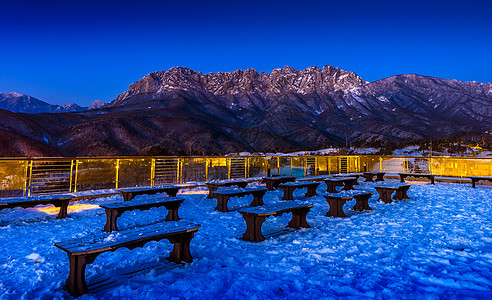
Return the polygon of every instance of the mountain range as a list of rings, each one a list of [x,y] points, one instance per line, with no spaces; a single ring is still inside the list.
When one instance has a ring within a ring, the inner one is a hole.
[[[470,133],[490,132],[492,123],[492,83],[465,82],[410,74],[398,75],[372,82],[365,81],[356,74],[328,65],[321,69],[315,66],[300,71],[289,67],[274,70],[270,73],[258,72],[253,69],[204,74],[182,67],[151,73],[134,83],[114,100],[100,108],[76,112],[51,114],[26,114],[0,110],[0,156],[37,156],[176,155],[219,154],[244,151],[255,152],[281,152],[318,149],[349,144],[370,146],[417,141],[431,137],[438,138],[463,132]]]
[[[14,92],[9,92],[7,93],[0,93],[0,109],[8,110],[13,112],[26,113],[52,113],[75,112],[84,111],[84,110],[100,108],[104,105],[104,101],[96,100],[88,107],[82,107],[74,103],[62,105],[53,105],[30,96],[29,95],[21,94]]]

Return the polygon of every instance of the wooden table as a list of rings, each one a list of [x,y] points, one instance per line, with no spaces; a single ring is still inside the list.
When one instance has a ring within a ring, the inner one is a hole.
[[[354,190],[353,186],[357,180],[357,178],[353,177],[334,177],[332,178],[328,178],[324,179],[325,184],[326,182],[327,188],[327,192],[330,193],[337,193],[336,186],[343,186],[343,190]]]
[[[307,188],[307,193],[306,191],[305,197],[310,197],[317,196],[316,190],[320,183],[318,182],[287,182],[289,183],[285,183],[279,184],[279,189],[280,187],[283,191],[284,196],[283,194],[282,200],[294,200],[293,195],[294,190],[302,188]]]
[[[396,191],[395,195],[394,195],[393,199],[398,200],[410,199],[407,194],[408,189],[412,186],[409,184],[395,184],[391,185],[379,186],[374,186],[379,195],[378,201],[380,200],[384,202],[385,203],[392,203],[391,195]]]
[[[357,203],[352,207],[356,211],[372,210],[368,203],[368,201],[374,193],[369,192],[357,191],[351,191],[348,193],[340,193],[340,195],[329,195],[327,194],[323,195],[328,203],[330,207],[329,212],[326,213],[326,216],[335,217],[347,217],[343,210],[344,204],[348,201],[355,199]]]
[[[431,180],[431,184],[435,185],[435,175],[433,174],[429,174],[411,173],[398,173],[398,174],[400,177],[400,182],[403,183],[405,182],[405,178],[408,177],[423,178],[427,178]]]
[[[238,211],[242,214],[247,226],[246,231],[241,238],[244,240],[254,242],[260,242],[266,240],[261,231],[261,227],[266,218],[273,215],[275,217],[280,216],[285,213],[292,213],[292,218],[286,227],[295,229],[304,228],[310,228],[309,224],[307,223],[306,216],[314,204],[302,201],[285,201],[283,202],[269,205],[254,207],[250,207],[241,209]]]
[[[132,200],[135,196],[140,195],[153,195],[153,194],[165,192],[168,196],[172,197],[176,197],[178,190],[185,186],[168,185],[163,186],[157,186],[139,187],[125,188],[117,189],[123,197],[124,201],[128,201]]]
[[[264,205],[263,201],[263,197],[266,193],[267,189],[263,187],[256,187],[252,188],[225,189],[218,190],[213,193],[213,197],[217,199],[217,205],[215,210],[223,212],[229,212],[227,204],[230,198],[235,197],[242,197],[248,195],[253,195],[253,200],[250,205],[253,206],[259,206]]]
[[[217,189],[221,187],[225,187],[236,186],[240,188],[244,188],[253,180],[245,179],[238,179],[234,180],[224,180],[210,181],[205,183],[209,190],[209,195],[208,193],[207,198],[213,199],[213,195],[212,195]]]
[[[472,181],[472,186],[473,188],[477,187],[475,186],[476,182],[481,181],[492,181],[492,177],[476,176],[471,176],[469,177]]]
[[[362,173],[364,177],[366,182],[371,182],[373,181],[373,177],[376,176],[376,182],[380,181],[384,181],[384,175],[387,173],[383,172],[364,172]]]
[[[266,187],[268,191],[273,191],[273,190],[278,188],[281,183],[291,182],[295,181],[297,177],[293,176],[275,176],[271,177],[263,177],[262,182],[266,184]]]
[[[98,205],[103,208],[104,208],[107,216],[107,220],[103,231],[110,232],[118,230],[117,225],[117,218],[127,211],[137,210],[149,210],[150,208],[163,206],[169,211],[166,217],[166,221],[179,221],[178,209],[184,200],[183,198],[169,197],[154,195],[146,198],[137,200]]]

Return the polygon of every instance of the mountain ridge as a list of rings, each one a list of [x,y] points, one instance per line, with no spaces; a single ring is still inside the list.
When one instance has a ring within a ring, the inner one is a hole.
[[[288,66],[265,73],[252,69],[203,74],[184,67],[177,67],[147,74],[110,102],[100,108],[75,113],[71,116],[65,113],[54,115],[42,114],[34,119],[34,123],[45,117],[56,125],[46,129],[50,148],[66,155],[159,155],[222,154],[233,152],[281,152],[318,149],[347,144],[368,145],[417,141],[431,137],[437,138],[463,132],[481,133],[490,130],[492,110],[492,83],[463,82],[413,74],[402,74],[371,82],[365,81],[355,73],[330,66],[312,67],[299,71]],[[43,142],[39,128],[32,128],[32,119],[23,130],[12,128],[27,137],[31,129],[37,142]]]

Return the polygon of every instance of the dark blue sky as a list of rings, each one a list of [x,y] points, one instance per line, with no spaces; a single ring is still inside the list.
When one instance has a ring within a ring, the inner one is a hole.
[[[468,81],[492,82],[492,5],[487,1],[329,1],[172,1],[27,1],[0,1],[0,92],[14,91],[27,94],[52,104],[77,103],[85,106],[97,99],[108,102],[127,89],[129,85],[150,72],[164,70],[177,66],[185,66],[204,73],[251,68],[266,72],[288,65],[300,70],[311,66],[333,65],[356,73],[365,80],[372,81],[398,74],[411,73]]]

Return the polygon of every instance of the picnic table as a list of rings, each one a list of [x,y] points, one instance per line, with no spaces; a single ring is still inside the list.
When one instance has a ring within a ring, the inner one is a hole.
[[[398,173],[398,174],[400,177],[400,182],[403,183],[405,182],[405,178],[408,177],[423,178],[427,178],[431,180],[431,184],[435,185],[435,176],[434,174],[430,174],[412,173]]]
[[[168,211],[166,218],[166,221],[179,221],[178,209],[184,200],[183,198],[169,197],[165,197],[157,195],[153,195],[146,198],[116,203],[112,203],[99,205],[100,207],[104,208],[107,216],[107,220],[103,231],[109,232],[118,231],[117,224],[117,218],[127,211],[137,210],[148,210],[154,207],[160,207],[164,206]]]
[[[393,184],[381,186],[376,186],[374,187],[378,193],[379,195],[378,201],[380,200],[384,202],[385,203],[392,203],[391,195],[396,191],[395,196],[394,194],[393,199],[398,200],[410,199],[407,194],[408,189],[411,187],[411,184],[404,184],[398,183],[400,184]]]
[[[304,228],[310,228],[309,224],[307,223],[306,216],[314,204],[302,201],[287,201],[274,204],[255,207],[242,208],[239,211],[243,216],[246,223],[246,230],[242,237],[243,240],[254,242],[260,242],[266,240],[261,230],[261,227],[266,218],[272,216],[276,217],[284,214],[285,213],[292,213],[292,218],[286,227],[295,229]]]
[[[476,182],[481,181],[492,181],[492,177],[476,176],[471,176],[469,177],[472,181],[472,186],[473,188],[477,187],[475,186]]]
[[[225,187],[236,186],[240,188],[245,188],[249,183],[253,181],[254,180],[244,179],[235,179],[231,180],[223,180],[209,181],[205,183],[209,190],[209,195],[208,193],[207,198],[213,198],[213,194],[217,189],[221,187]]]
[[[184,188],[189,186],[167,185],[161,186],[153,186],[139,187],[125,188],[117,189],[123,197],[124,201],[128,201],[132,200],[135,196],[140,195],[153,195],[153,194],[165,192],[168,196],[172,197],[176,196],[179,189]]]
[[[347,217],[343,210],[344,204],[348,201],[355,199],[356,201],[355,205],[353,206],[353,210],[357,211],[372,210],[368,203],[368,201],[374,193],[370,192],[352,190],[340,193],[336,195],[325,194],[323,195],[328,203],[330,207],[329,211],[326,214],[326,216],[337,217]]]
[[[263,177],[262,182],[266,184],[266,187],[268,191],[272,191],[279,188],[279,184],[284,183],[291,182],[295,181],[297,177],[293,176],[274,176],[270,177]]]
[[[336,188],[338,186],[343,186],[343,190],[353,190],[354,188],[353,186],[357,180],[357,178],[355,177],[331,177],[333,178],[328,178],[324,179],[325,184],[326,182],[327,188],[327,192],[330,193],[336,193],[338,192]]]
[[[63,288],[73,296],[77,297],[82,295],[88,293],[88,289],[85,278],[85,270],[87,265],[93,263],[97,256],[102,253],[110,251],[113,252],[118,249],[124,247],[131,250],[137,247],[141,247],[151,241],[159,241],[162,239],[167,239],[174,245],[168,260],[180,264],[183,262],[191,263],[193,259],[191,255],[189,246],[194,234],[201,226],[196,224],[179,221],[171,221],[130,229],[125,231],[121,231],[117,234],[107,233],[103,232],[89,235],[84,237],[57,242],[56,247],[67,252],[70,264],[68,277]]]
[[[76,196],[70,193],[68,194],[60,194],[46,195],[30,197],[16,197],[6,198],[0,199],[0,210],[8,208],[12,208],[19,207],[25,208],[34,207],[38,205],[44,205],[51,204],[55,206],[60,208],[57,218],[60,219],[67,217],[67,211],[69,202]]]
[[[267,189],[263,187],[255,187],[251,188],[242,188],[228,189],[224,188],[218,190],[213,193],[213,197],[217,199],[217,205],[215,210],[223,212],[229,212],[227,204],[230,198],[235,197],[242,197],[248,195],[253,195],[253,200],[250,205],[253,206],[259,206],[264,205],[263,201],[263,197],[266,193]]]
[[[279,186],[283,191],[283,195],[282,200],[294,200],[293,195],[294,190],[302,188],[307,188],[307,193],[306,191],[305,197],[310,197],[317,196],[316,190],[320,183],[318,182],[287,182],[289,183],[285,183],[279,184]]]
[[[324,180],[324,179],[332,177],[331,175],[321,175],[319,176],[312,176],[297,178],[297,181],[301,182],[308,181],[319,182]]]
[[[376,182],[380,181],[384,181],[384,175],[387,173],[383,172],[378,172],[375,171],[371,172],[364,172],[362,173],[364,178],[366,182],[371,182],[373,181],[373,177],[376,176]]]

